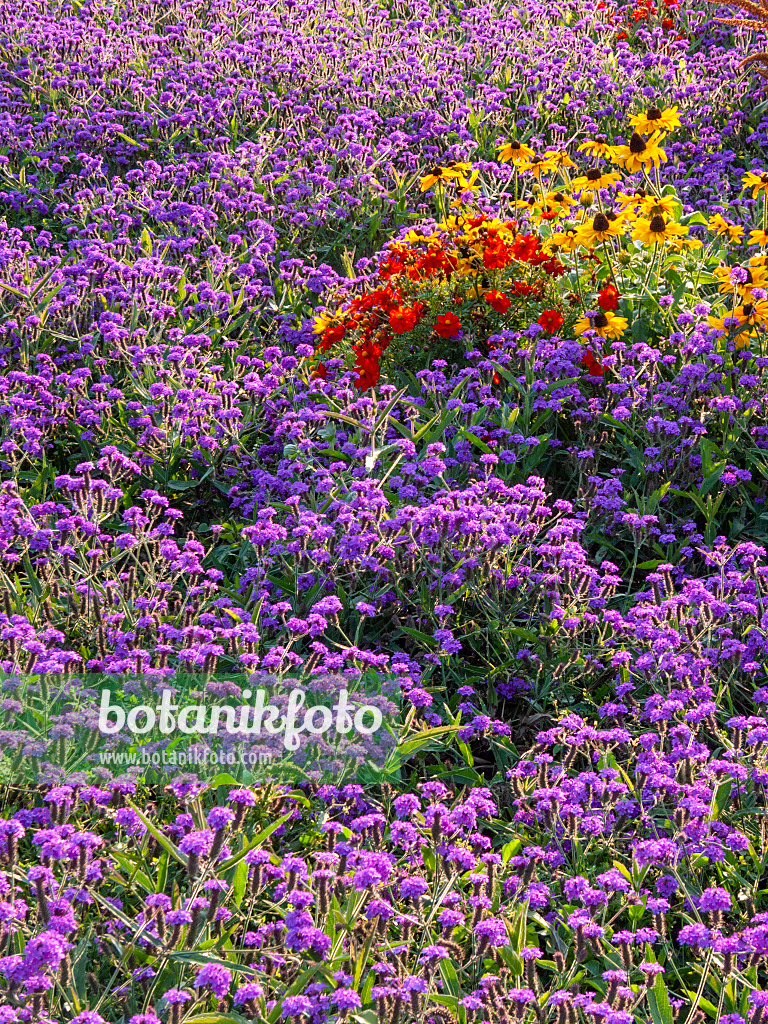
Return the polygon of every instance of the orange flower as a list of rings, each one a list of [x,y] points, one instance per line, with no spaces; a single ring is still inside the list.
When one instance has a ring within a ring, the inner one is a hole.
[[[511,301],[507,295],[495,289],[484,294],[485,301],[496,311],[500,313],[505,313],[511,305]]]
[[[607,284],[598,294],[598,304],[603,310],[610,311],[615,311],[618,307],[619,293],[613,284]]]
[[[556,310],[551,309],[543,311],[538,320],[540,326],[549,333],[553,333],[559,329],[564,323],[564,317]]]
[[[448,339],[456,337],[461,329],[461,322],[453,313],[447,313],[438,316],[435,323],[434,329],[436,334],[443,338]]]

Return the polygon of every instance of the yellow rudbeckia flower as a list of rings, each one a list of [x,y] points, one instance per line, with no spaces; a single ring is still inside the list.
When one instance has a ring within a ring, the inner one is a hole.
[[[687,234],[687,229],[671,221],[666,220],[663,214],[656,214],[649,219],[639,219],[632,234],[632,240],[640,241],[647,246],[668,242],[678,236]]]
[[[610,160],[612,157],[614,147],[607,143],[593,140],[588,140],[577,147],[577,152],[585,152],[592,156]]]
[[[677,106],[662,110],[658,107],[654,106],[641,113],[630,117],[629,121],[638,133],[648,134],[659,130],[668,133],[681,126],[681,122]]]
[[[501,145],[498,149],[497,159],[503,163],[511,162],[517,165],[524,163],[534,158],[534,150],[530,147],[516,140],[514,140]]]
[[[708,224],[710,230],[715,231],[717,236],[720,237],[727,235],[730,241],[739,242],[745,230],[742,226],[736,225],[726,221],[720,214],[716,214],[709,219]]]
[[[587,189],[591,191],[597,189],[602,189],[607,188],[621,181],[621,175],[617,172],[602,171],[596,167],[588,170],[576,178],[571,182],[571,186],[575,189]]]
[[[768,198],[768,174],[764,173],[760,174],[748,172],[741,180],[745,188],[752,188],[752,198],[756,198],[761,193]]]
[[[547,241],[547,245],[565,252],[573,252],[578,248],[580,243],[577,240],[577,233],[576,229],[567,229],[566,231],[553,233]]]
[[[592,248],[598,242],[602,242],[613,236],[622,234],[624,229],[624,219],[613,211],[607,213],[599,212],[590,220],[585,221],[578,229],[576,233],[577,244]]]
[[[579,336],[590,330],[594,330],[600,337],[618,339],[622,336],[628,325],[627,319],[616,315],[610,311],[601,311],[593,315],[583,317],[574,324],[574,332]]]
[[[665,162],[667,158],[665,152],[659,144],[663,136],[661,132],[655,132],[646,142],[638,132],[634,132],[628,145],[616,148],[615,162],[631,173],[639,171],[650,166],[658,168],[661,162]]]

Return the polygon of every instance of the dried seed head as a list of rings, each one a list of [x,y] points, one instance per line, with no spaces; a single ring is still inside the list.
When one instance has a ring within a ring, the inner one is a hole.
[[[666,223],[663,216],[659,214],[657,214],[652,217],[649,226],[650,231],[656,233],[663,233],[666,227]]]

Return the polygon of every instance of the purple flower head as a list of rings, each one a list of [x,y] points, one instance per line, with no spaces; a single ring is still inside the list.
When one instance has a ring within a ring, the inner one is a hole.
[[[194,983],[194,987],[201,987],[206,986],[210,987],[217,999],[222,1000],[227,993],[231,985],[232,975],[228,969],[222,966],[215,964],[209,964],[202,968],[197,975]]]

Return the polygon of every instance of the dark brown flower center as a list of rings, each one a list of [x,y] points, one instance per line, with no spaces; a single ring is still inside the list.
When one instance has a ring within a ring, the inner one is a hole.
[[[597,329],[602,329],[607,327],[609,321],[605,313],[601,312],[595,316],[593,320],[594,326]]]
[[[615,210],[605,211],[605,215],[608,220],[612,222],[618,219],[618,215]]]
[[[602,213],[598,213],[594,218],[592,227],[595,232],[604,232],[609,231],[610,223],[607,217]]]
[[[651,220],[649,226],[650,231],[654,233],[662,233],[665,231],[666,223],[663,216],[657,213]]]
[[[661,118],[662,114],[661,110],[657,107],[652,107],[648,109],[646,116],[648,120],[657,120]]]
[[[602,175],[600,170],[596,168],[592,168],[587,171],[586,176],[587,181],[596,181],[600,179]]]
[[[559,203],[563,202],[565,198],[563,194],[558,192],[554,194],[553,199],[554,201]]]
[[[754,310],[754,306],[752,303],[748,303],[743,306],[743,312],[745,316],[750,317]]]
[[[638,133],[634,132],[630,140],[629,147],[630,152],[635,155],[638,155],[642,153],[646,150],[646,143]]]
[[[768,174],[763,174],[760,179],[762,183],[767,184],[768,184]]]

